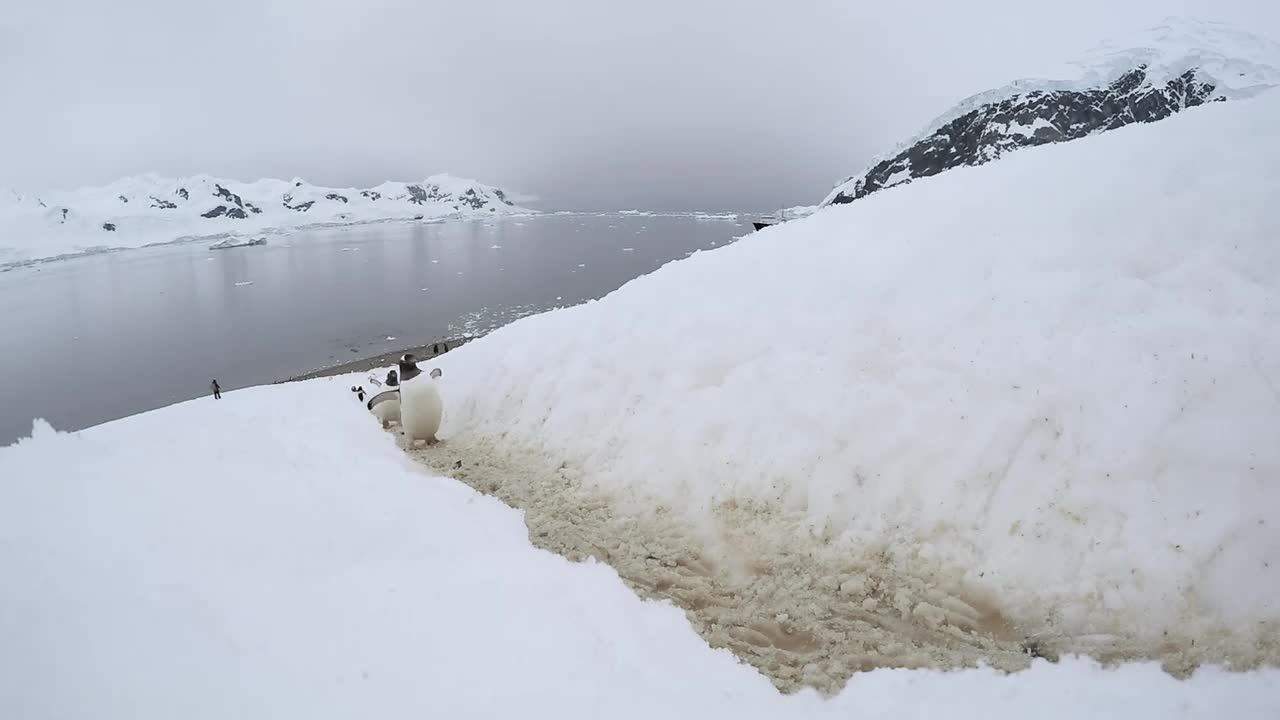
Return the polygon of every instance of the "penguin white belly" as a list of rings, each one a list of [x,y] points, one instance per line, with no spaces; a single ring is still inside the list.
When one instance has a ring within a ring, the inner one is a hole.
[[[377,418],[384,428],[393,422],[399,423],[401,419],[401,403],[399,394],[393,391],[389,391],[380,394],[370,401],[370,412]]]
[[[441,423],[442,413],[442,402],[433,381],[423,376],[410,382],[402,382],[400,389],[401,395],[400,409],[401,425],[406,435],[412,440],[422,440],[433,441]]]

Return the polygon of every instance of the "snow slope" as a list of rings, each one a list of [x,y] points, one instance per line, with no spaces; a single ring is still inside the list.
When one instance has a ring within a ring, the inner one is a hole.
[[[0,263],[10,263],[111,248],[125,248],[199,237],[236,236],[312,225],[357,223],[533,212],[513,204],[502,190],[467,179],[438,174],[420,182],[388,182],[369,189],[319,187],[296,178],[291,181],[264,179],[248,183],[202,175],[171,179],[152,174],[119,180],[109,185],[41,195],[0,190]]]
[[[1209,105],[1153,125],[1137,125],[1075,142],[1027,150],[990,165],[959,170],[750,235],[728,247],[670,264],[596,302],[520,320],[439,360],[452,384],[441,437],[483,436],[575,467],[601,487],[682,510],[717,534],[718,509],[753,501],[769,512],[802,514],[813,525],[815,551],[844,553],[851,564],[881,552],[922,576],[947,577],[989,598],[1028,634],[1071,640],[1102,633],[1163,653],[1176,646],[1251,663],[1280,659],[1280,405],[1280,107],[1280,93]],[[762,534],[753,552],[769,552],[770,538]]]
[[[454,482],[421,474],[349,394],[352,376],[227,392],[219,402],[207,397],[67,435],[37,422],[34,436],[0,451],[0,718],[67,719],[447,717],[620,718],[933,718],[943,709],[952,718],[1271,718],[1280,703],[1280,672],[1228,673],[1208,668],[1181,682],[1147,664],[1104,670],[1087,661],[1039,662],[1023,673],[882,670],[858,676],[832,701],[808,692],[782,697],[764,678],[701,642],[677,609],[637,599],[606,565],[574,564],[530,547],[519,514]]]
[[[1134,123],[1148,123],[1164,119],[1180,111],[1209,102],[1247,98],[1280,83],[1280,44],[1223,23],[1171,16],[1157,26],[1103,43],[1055,72],[1061,79],[1024,79],[968,97],[926,125],[924,129],[888,153],[872,160],[865,171],[838,184],[821,205],[849,203],[868,194],[961,166],[982,164],[1022,148],[1073,140]]]

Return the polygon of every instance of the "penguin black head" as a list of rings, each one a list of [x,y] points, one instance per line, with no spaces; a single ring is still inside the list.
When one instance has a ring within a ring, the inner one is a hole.
[[[398,377],[396,369],[392,369],[387,373],[385,384],[389,387],[394,387],[398,385]]]
[[[421,370],[417,367],[417,359],[412,353],[403,355],[398,364],[400,373],[399,378],[401,382],[409,380],[421,374]]]

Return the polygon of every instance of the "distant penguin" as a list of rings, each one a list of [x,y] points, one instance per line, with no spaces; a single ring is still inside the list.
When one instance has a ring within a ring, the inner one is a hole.
[[[417,365],[416,356],[406,353],[399,362],[399,377],[401,426],[410,441],[423,440],[429,443],[436,443],[436,433],[440,427],[442,416],[442,402],[435,384],[435,379],[441,376],[440,369],[433,369],[429,375],[424,375]]]
[[[381,423],[384,430],[392,423],[401,423],[401,400],[398,388],[381,392],[371,397],[367,404],[367,408]]]
[[[365,398],[365,392],[362,386],[351,386],[351,392],[356,393],[359,401],[363,402]]]

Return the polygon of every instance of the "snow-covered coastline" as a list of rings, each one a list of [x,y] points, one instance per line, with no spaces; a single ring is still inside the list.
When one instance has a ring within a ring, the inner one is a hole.
[[[521,320],[430,362],[443,369],[445,467],[431,473],[412,463],[347,390],[357,375],[233,391],[63,435],[38,422],[31,438],[0,450],[0,661],[0,715],[171,716],[205,697],[210,716],[324,715],[428,707],[456,716],[556,710],[562,716],[826,717],[935,715],[939,706],[960,717],[1272,718],[1279,703],[1280,537],[1266,512],[1280,503],[1277,297],[1280,172],[1280,95],[1271,93],[1016,156],[757,232],[732,245],[672,263],[598,301]],[[714,574],[743,596],[765,591],[794,604],[728,628],[704,624],[705,613],[727,610],[690,582],[687,608],[710,648],[667,603],[642,602],[603,564],[617,539],[572,523],[564,530],[597,560],[575,565],[530,548],[517,514],[439,475],[464,473],[486,492],[498,481],[486,456],[521,484],[536,477],[575,511],[609,510],[623,533],[654,518],[683,521],[706,563],[641,543],[639,560],[693,581]],[[1006,675],[989,668],[953,670],[947,653],[916,655],[910,644],[926,637],[937,649],[984,652],[984,608],[998,616],[1012,646],[1058,657]],[[833,683],[834,698],[777,693],[740,658],[770,672],[785,659],[794,684]],[[823,655],[821,640],[834,618],[850,640],[868,640],[864,655]],[[1081,654],[1121,661],[1106,669]]]
[[[721,718],[1200,719],[1275,720],[1280,710],[1280,252],[1280,89],[1253,91],[1070,141],[1023,148],[998,162],[960,167],[834,208],[791,208],[794,219],[661,265],[600,299],[524,317],[421,364],[443,370],[441,443],[416,447],[378,422],[350,391],[388,368],[226,391],[64,434],[35,418],[29,436],[0,448],[0,718],[345,717]],[[83,192],[78,222],[102,221],[101,234],[166,237],[180,226],[251,227],[269,214],[328,223],[408,222],[521,213],[500,193],[444,181],[348,192],[268,180],[242,193],[217,179],[180,205],[160,198],[157,182]],[[77,383],[72,372],[9,373],[9,382],[42,391],[51,377],[73,391],[96,392],[99,382]],[[64,206],[14,193],[12,217],[69,221]],[[438,300],[416,281],[394,299],[415,315]],[[740,222],[737,213],[684,213],[705,223]],[[268,228],[228,236],[227,249],[272,233]],[[245,297],[266,284],[229,275]],[[124,373],[85,345],[84,361]],[[250,248],[213,259],[262,258]]]
[[[312,228],[388,222],[429,222],[457,218],[522,215],[536,212],[514,204],[503,190],[474,181],[445,175],[432,176],[420,182],[387,182],[371,188],[335,188],[312,185],[301,179],[243,182],[204,175],[170,179],[151,174],[119,180],[106,186],[39,194],[0,189],[0,265],[23,264],[83,254],[183,242],[246,238]]]

